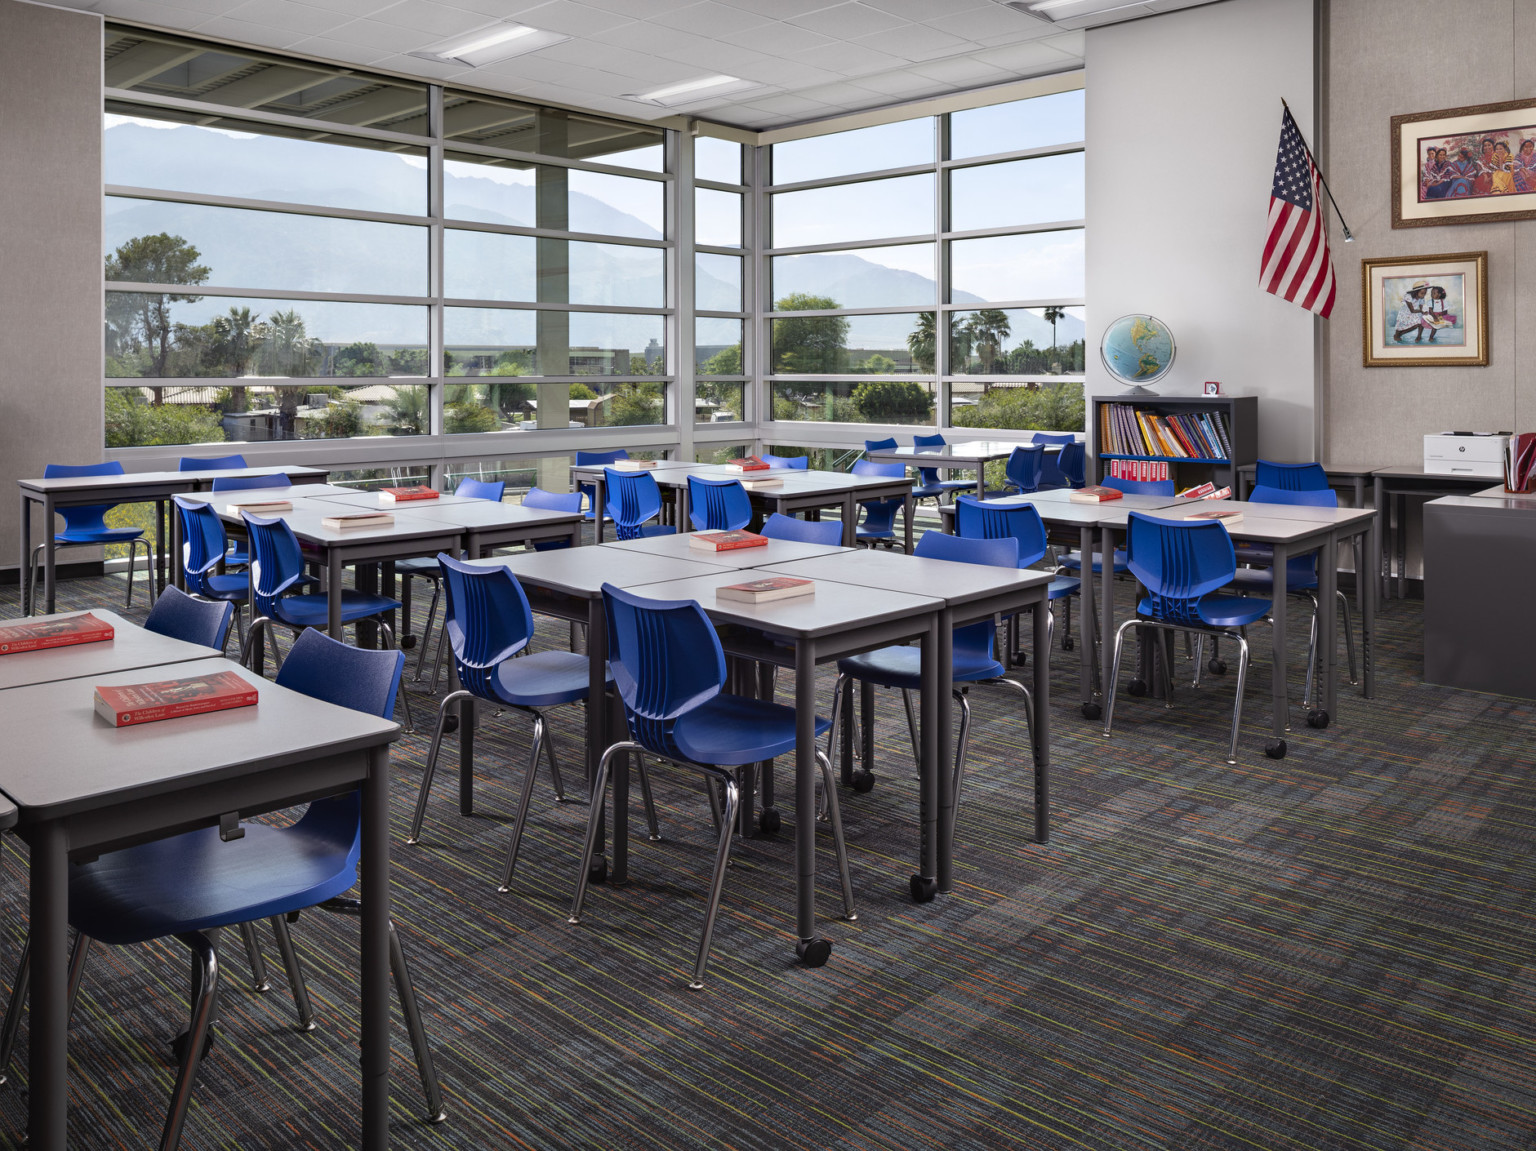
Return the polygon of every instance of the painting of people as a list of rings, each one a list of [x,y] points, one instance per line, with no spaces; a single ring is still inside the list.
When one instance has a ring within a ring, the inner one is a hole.
[[[1424,137],[1418,141],[1423,160],[1418,195],[1420,203],[1434,200],[1506,195],[1536,191],[1536,123],[1480,136]]]
[[[1476,252],[1401,258],[1362,260],[1364,362],[1366,367],[1477,366],[1487,365],[1487,252]]]
[[[1393,227],[1536,219],[1536,100],[1526,100],[1392,117]]]

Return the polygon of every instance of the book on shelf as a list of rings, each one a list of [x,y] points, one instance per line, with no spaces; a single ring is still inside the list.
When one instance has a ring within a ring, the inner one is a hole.
[[[1127,403],[1112,402],[1099,404],[1099,430],[1102,453],[1110,455],[1141,455],[1181,459],[1204,459],[1225,460],[1231,458],[1230,438],[1223,412],[1196,412],[1158,411]]]
[[[230,502],[225,508],[225,515],[236,516],[245,513],[261,517],[266,517],[292,510],[292,504],[290,500],[265,498]]]
[[[1184,518],[1186,522],[1196,522],[1215,521],[1221,523],[1224,527],[1231,528],[1241,523],[1243,519],[1243,511],[1239,508],[1213,508],[1192,513]]]
[[[123,686],[97,686],[94,691],[95,712],[114,727],[125,727],[155,721],[255,705],[258,700],[258,689],[233,671],[221,671],[208,674]]]
[[[1110,460],[1109,475],[1116,478],[1141,482],[1155,482],[1166,481],[1170,479],[1169,463],[1163,461],[1121,460]]]
[[[711,531],[690,533],[688,537],[690,549],[717,552],[767,546],[768,538],[759,534],[744,530],[732,530],[730,531]]]
[[[42,649],[113,640],[115,633],[113,626],[89,612],[57,619],[21,621],[0,625],[0,655],[14,654]]]
[[[1122,499],[1124,494],[1117,489],[1111,487],[1092,485],[1079,489],[1071,489],[1069,497],[1070,502],[1099,503]]]
[[[396,521],[393,512],[360,512],[323,517],[321,521],[322,526],[334,530],[342,531],[352,529],[390,526]]]
[[[754,455],[730,460],[724,465],[727,470],[740,473],[763,471],[770,470],[770,465],[757,456]]]
[[[660,464],[658,460],[635,459],[621,459],[606,465],[618,471],[639,471],[655,469]]]
[[[755,604],[814,594],[814,580],[786,577],[771,577],[716,588],[716,599],[744,602]]]
[[[383,504],[390,504],[428,500],[434,500],[440,498],[440,493],[436,490],[427,485],[413,485],[400,487],[387,487],[380,490],[380,499]]]

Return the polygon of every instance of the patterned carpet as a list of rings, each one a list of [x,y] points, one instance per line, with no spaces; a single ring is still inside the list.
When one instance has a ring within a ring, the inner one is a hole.
[[[792,804],[780,836],[743,841],[729,876],[706,991],[687,991],[712,852],[709,810],[693,778],[656,774],[666,843],[634,842],[629,886],[593,888],[581,926],[566,924],[585,805],[556,805],[542,776],[511,894],[495,892],[529,740],[524,719],[487,718],[476,773],[481,815],[458,817],[452,741],[420,847],[403,845],[426,751],[432,699],[413,689],[421,731],[396,746],[394,903],[448,1094],[449,1121],[428,1128],[403,1026],[395,1026],[394,1145],[417,1148],[1412,1148],[1418,1150],[1536,1146],[1536,796],[1531,703],[1421,685],[1419,605],[1396,600],[1382,618],[1375,702],[1344,686],[1335,725],[1319,733],[1298,723],[1284,761],[1265,759],[1268,655],[1256,659],[1238,767],[1223,762],[1232,675],[1180,694],[1176,710],[1125,697],[1112,742],[1076,715],[1077,659],[1055,661],[1052,843],[1035,845],[1024,729],[1005,694],[977,692],[970,775],[957,829],[958,889],[922,907],[906,895],[917,852],[917,796],[898,698],[879,697],[877,787],[843,799],[860,918],[841,922],[830,849],[822,853],[819,908],[835,953],[822,970],[793,963]],[[228,933],[219,1039],[198,1084],[183,1147],[332,1148],[357,1144],[356,923],[312,913],[294,927],[321,1026],[299,1035],[271,934],[262,929],[274,989],[251,994],[243,951]],[[71,1031],[72,1145],[93,1148],[153,1146],[174,1077],[165,1044],[183,1025],[187,961],[176,944],[95,950]],[[24,853],[12,843],[0,853],[0,985],[7,986],[26,922]],[[20,1138],[25,1065],[0,1092],[0,1144]],[[66,606],[117,606],[120,580],[71,581]],[[568,782],[577,779],[580,709],[555,712]],[[544,628],[541,645],[563,642],[564,625]],[[3,590],[0,615],[16,614],[15,589]],[[1296,620],[1293,667],[1300,667],[1304,633]]]

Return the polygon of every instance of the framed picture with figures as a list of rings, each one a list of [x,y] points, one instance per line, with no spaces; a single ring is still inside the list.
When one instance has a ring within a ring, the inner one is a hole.
[[[1488,358],[1487,252],[1472,252],[1405,258],[1367,259],[1362,261],[1364,366],[1487,366]]]
[[[1392,117],[1391,136],[1394,228],[1536,219],[1536,100],[1530,99]]]

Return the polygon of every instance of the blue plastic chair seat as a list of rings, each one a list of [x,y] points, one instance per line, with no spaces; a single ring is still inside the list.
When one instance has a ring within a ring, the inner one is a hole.
[[[210,573],[202,577],[203,588],[200,593],[209,598],[245,603],[248,598],[250,589],[249,576],[243,573],[222,575]]]
[[[283,596],[278,602],[273,615],[283,623],[304,627],[325,627],[328,620],[328,598],[324,593]],[[401,602],[386,596],[344,589],[342,593],[341,613],[343,622],[350,622],[402,608]]]
[[[414,557],[407,559],[395,561],[396,576],[412,575],[432,579],[440,578],[440,570],[435,557]]]
[[[914,499],[935,498],[952,491],[967,491],[975,488],[972,482],[964,480],[941,480],[914,487],[912,494]]]
[[[1230,585],[1246,591],[1259,591],[1269,593],[1273,588],[1273,569],[1264,569],[1238,568]],[[1313,590],[1319,586],[1315,568],[1304,574],[1294,569],[1288,570],[1287,581],[1287,589],[1291,592]]]
[[[838,661],[838,672],[878,686],[921,691],[921,648],[916,646],[891,646]],[[979,658],[969,653],[955,650],[952,677],[954,682],[972,682],[1003,677],[1007,673],[1002,664],[992,659]]]
[[[1054,578],[1048,588],[1048,600],[1055,600],[1067,597],[1080,592],[1081,580],[1075,577],[1059,576]]]
[[[1082,566],[1081,556],[1079,552],[1069,552],[1062,556],[1059,562],[1060,566],[1072,571],[1080,571]],[[1116,549],[1113,554],[1113,570],[1116,575],[1130,571],[1125,550]],[[1096,574],[1102,574],[1102,558],[1101,553],[1094,552],[1092,558],[1092,571]]]
[[[1211,592],[1200,598],[1197,609],[1199,617],[1207,626],[1221,628],[1235,628],[1249,625],[1259,621],[1269,614],[1272,606],[1269,600],[1250,597],[1227,595],[1220,592]],[[1139,602],[1137,612],[1144,618],[1156,618],[1153,599],[1147,596]]]
[[[542,708],[570,703],[587,698],[589,687],[589,663],[586,655],[566,651],[548,650],[505,661],[499,665],[494,681],[489,685],[494,693],[508,704],[515,706]],[[606,678],[611,682],[611,671]]]
[[[794,709],[784,705],[721,693],[678,718],[671,735],[677,747],[692,762],[731,767],[770,759],[793,752],[796,747],[796,718]],[[831,728],[831,720],[817,716],[814,730],[818,738]]]
[[[66,529],[55,534],[55,541],[59,543],[104,543],[125,542],[143,537],[143,528],[106,528],[82,530]]]

